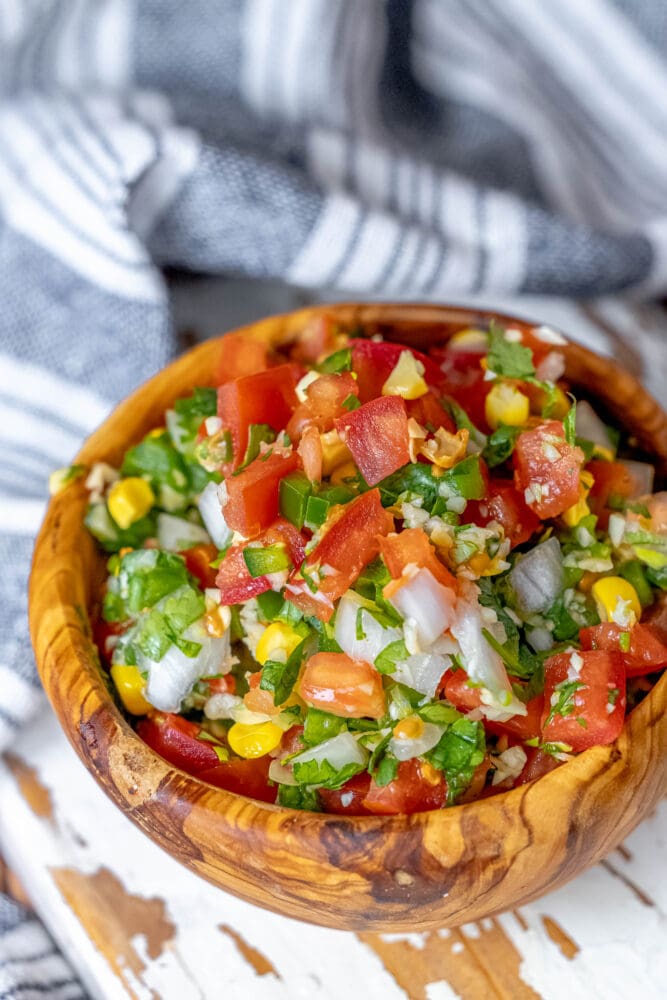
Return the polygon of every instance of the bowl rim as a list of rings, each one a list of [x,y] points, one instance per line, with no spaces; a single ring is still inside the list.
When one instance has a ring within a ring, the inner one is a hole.
[[[339,837],[356,836],[367,831],[395,832],[418,827],[446,829],[460,824],[462,815],[477,815],[493,826],[495,814],[521,799],[528,787],[539,787],[545,800],[566,781],[573,790],[582,791],[595,773],[632,756],[633,744],[643,730],[661,724],[667,733],[667,671],[626,720],[620,738],[610,745],[588,749],[535,782],[485,798],[441,809],[411,814],[363,816],[311,813],[258,801],[213,786],[172,766],[152,750],[136,733],[110,694],[93,645],[89,613],[93,587],[91,581],[76,578],[81,565],[81,549],[87,545],[80,532],[64,539],[63,530],[75,524],[76,512],[85,509],[86,492],[81,481],[51,499],[36,542],[31,575],[29,609],[31,635],[42,682],[67,737],[84,764],[118,806],[155,839],[155,830],[143,810],[135,808],[130,792],[116,778],[101,771],[98,742],[103,734],[109,745],[117,740],[131,758],[130,773],[151,775],[149,800],[176,781],[182,797],[211,817],[222,817],[238,803],[251,803],[258,823],[270,824],[273,817],[308,818],[309,826],[319,830],[334,824]],[[417,337],[421,328],[457,324],[471,325],[496,319],[505,324],[556,327],[495,310],[470,306],[400,303],[362,303],[348,302],[311,306],[252,323],[231,332],[264,338],[271,324],[280,324],[282,343],[313,317],[334,313],[347,322],[351,316],[363,323],[391,323],[400,328],[396,338],[406,339],[406,324],[413,325]],[[168,381],[175,386],[172,399],[186,391],[182,376],[196,363],[213,353],[220,336],[203,342],[180,356],[133,391],[87,439],[74,461],[87,465],[108,457],[104,442],[110,428],[118,428],[125,422],[135,430],[124,438],[123,448],[146,432],[140,428],[152,408],[141,405],[147,387],[161,386],[164,397]],[[667,414],[632,375],[620,368],[614,360],[598,355],[569,339],[564,351],[570,365],[601,387],[610,376],[628,392],[635,394],[650,417],[648,434],[663,465],[667,462]],[[60,656],[83,668],[74,680],[57,669]],[[619,841],[630,830],[619,822]],[[57,571],[49,571],[49,562],[58,559]],[[44,614],[45,600],[50,598],[49,614]],[[438,341],[448,339],[442,329]]]

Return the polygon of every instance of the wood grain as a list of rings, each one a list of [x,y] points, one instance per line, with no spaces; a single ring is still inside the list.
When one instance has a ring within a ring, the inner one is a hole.
[[[517,906],[565,882],[612,850],[647,813],[667,788],[667,678],[663,678],[629,718],[621,736],[612,746],[593,748],[535,783],[486,800],[408,817],[345,817],[300,813],[260,803],[208,786],[168,765],[139,740],[113,702],[98,663],[88,618],[103,563],[82,523],[86,494],[79,482],[52,500],[37,543],[30,589],[31,634],[43,683],[71,744],[104,790],[150,837],[195,872],[251,902],[316,923],[352,929],[412,930],[455,925]],[[307,309],[245,327],[245,335],[278,345],[296,337],[308,320],[326,311],[344,322],[425,348],[474,323],[487,322],[492,314],[433,306],[351,304]],[[117,465],[127,447],[160,422],[165,408],[194,385],[212,384],[218,352],[217,341],[208,341],[179,359],[126,400],[87,442],[76,460],[87,465],[101,459]],[[573,343],[565,349],[568,376],[573,384],[601,400],[663,468],[667,463],[667,416],[627,371]]]

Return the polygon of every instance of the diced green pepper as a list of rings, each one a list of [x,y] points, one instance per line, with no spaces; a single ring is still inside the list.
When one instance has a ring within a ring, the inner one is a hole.
[[[243,556],[250,575],[254,578],[282,571],[290,567],[290,560],[284,545],[279,543],[278,544],[264,547],[256,547],[248,546],[243,551]]]
[[[312,485],[303,472],[294,472],[284,477],[280,482],[279,495],[279,502],[280,512],[284,517],[301,530],[306,519],[306,512],[308,501],[312,493]]]

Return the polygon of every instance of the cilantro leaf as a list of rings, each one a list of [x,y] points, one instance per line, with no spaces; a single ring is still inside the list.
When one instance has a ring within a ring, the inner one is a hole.
[[[445,731],[438,744],[424,756],[433,766],[444,773],[448,788],[448,803],[452,804],[460,793],[469,785],[475,769],[484,759],[486,748],[484,728],[482,724],[462,717],[453,724]]]
[[[483,458],[489,467],[493,468],[504,463],[513,453],[517,438],[524,428],[507,425],[501,425],[491,434],[482,453]]]
[[[280,784],[278,788],[277,804],[284,807],[301,810],[315,812],[321,811],[321,805],[317,790],[299,786]]]
[[[268,660],[263,664],[260,688],[273,693],[275,705],[281,705],[289,698],[298,677],[301,666],[311,644],[311,635],[307,635],[299,644],[284,663]]]
[[[487,365],[496,375],[523,380],[535,376],[532,350],[519,342],[510,341],[505,338],[505,330],[493,321],[490,326],[489,337],[489,349],[487,355]]]
[[[407,648],[403,640],[397,640],[387,645],[379,654],[373,663],[380,674],[394,673],[397,663],[407,660],[409,656]]]
[[[301,762],[295,761],[293,765],[293,775],[299,785],[317,786],[333,790],[338,789],[352,777],[365,769],[363,764],[355,763],[348,763],[338,770],[326,760],[320,761],[312,760]]]
[[[310,707],[307,711],[304,721],[303,740],[308,746],[313,746],[334,737],[347,728],[346,720],[338,716]]]

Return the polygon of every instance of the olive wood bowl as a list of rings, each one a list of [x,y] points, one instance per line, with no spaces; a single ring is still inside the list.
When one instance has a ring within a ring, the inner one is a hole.
[[[663,676],[627,720],[620,738],[611,745],[590,749],[535,782],[486,799],[446,809],[407,816],[350,817],[301,812],[262,803],[212,787],[170,765],[143,743],[117,708],[99,664],[88,617],[104,575],[104,560],[83,525],[87,493],[80,481],[52,499],[36,544],[30,588],[30,619],[32,639],[42,681],[65,732],[78,755],[108,796],[154,841],[197,874],[241,898],[289,916],[336,928],[405,931],[460,925],[521,904],[559,886],[609,853],[650,811],[667,789],[667,676]],[[519,328],[526,323],[507,316],[453,307],[400,304],[349,304],[309,308],[244,327],[243,334],[275,345],[290,341],[314,316],[331,313],[342,322],[426,349],[463,327],[487,322],[494,316]],[[125,449],[162,421],[163,411],[195,385],[213,384],[220,341],[211,339],[185,354],[128,397],[87,441],[75,461],[87,464],[102,460],[118,466]],[[663,472],[667,461],[667,415],[633,377],[613,362],[572,343],[564,349],[570,383],[601,402],[654,458]]]

